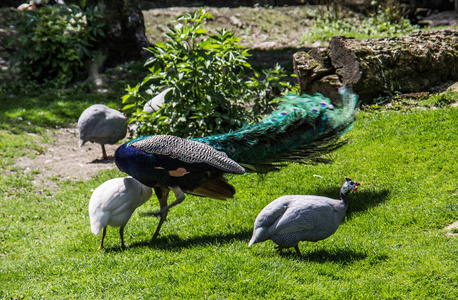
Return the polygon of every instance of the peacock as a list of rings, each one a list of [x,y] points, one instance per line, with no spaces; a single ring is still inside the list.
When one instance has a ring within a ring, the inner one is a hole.
[[[355,118],[355,110],[358,97],[348,89],[343,88],[339,91],[342,96],[342,107],[336,108],[329,99],[318,93],[314,95],[302,95],[288,94],[280,99],[277,109],[255,124],[246,126],[232,132],[193,139],[186,139],[170,135],[156,135],[136,138],[120,146],[115,153],[115,162],[118,168],[144,184],[153,188],[159,200],[161,210],[146,214],[161,217],[151,242],[157,237],[170,208],[182,202],[185,198],[185,193],[222,200],[234,197],[235,189],[224,176],[224,174],[242,174],[246,172],[265,173],[277,170],[289,162],[308,163],[327,163],[331,161],[324,156],[345,144],[340,138],[351,126]],[[170,190],[174,192],[176,200],[169,205],[167,200]]]

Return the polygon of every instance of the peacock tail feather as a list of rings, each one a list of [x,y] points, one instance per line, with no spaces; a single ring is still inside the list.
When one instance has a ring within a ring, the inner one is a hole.
[[[355,119],[355,110],[357,102],[357,96],[345,87],[339,90],[342,97],[342,106],[337,108],[332,104],[330,99],[318,93],[314,95],[300,95],[289,94],[281,99],[277,110],[266,116],[257,124],[246,126],[233,132],[193,139],[211,146],[217,150],[224,152],[232,159],[244,167],[245,171],[263,173],[275,170],[289,162],[310,163],[320,162],[327,163],[331,161],[323,156],[342,146],[347,141],[338,141],[340,137],[349,130]]]

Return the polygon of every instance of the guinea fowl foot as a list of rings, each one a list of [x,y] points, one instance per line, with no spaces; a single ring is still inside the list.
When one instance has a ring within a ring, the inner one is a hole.
[[[104,249],[103,244],[106,233],[106,227],[104,227],[102,231],[101,241],[99,246],[98,249],[98,250],[102,250]]]
[[[276,251],[277,254],[278,252],[281,256],[283,254],[283,250],[284,248],[280,246],[276,246],[278,247],[275,247]],[[299,256],[302,256],[299,248],[297,244],[295,247],[294,247],[296,251]]]

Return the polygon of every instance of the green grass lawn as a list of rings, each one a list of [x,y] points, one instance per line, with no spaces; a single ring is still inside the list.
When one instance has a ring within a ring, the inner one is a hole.
[[[4,104],[0,117],[0,149],[2,149],[0,187],[0,299],[72,298],[79,299],[259,299],[458,299],[458,237],[448,236],[442,228],[458,219],[458,171],[456,165],[458,150],[458,108],[448,108],[402,112],[389,111],[384,113],[361,112],[352,131],[345,135],[351,142],[333,154],[334,164],[312,166],[294,165],[261,178],[256,175],[231,176],[229,180],[238,189],[234,199],[224,201],[188,196],[182,204],[172,209],[157,241],[153,244],[148,244],[157,223],[155,218],[140,217],[137,213],[159,208],[155,197],[137,210],[126,227],[125,234],[127,249],[121,252],[117,228],[108,228],[104,251],[97,250],[100,236],[91,234],[87,207],[92,190],[108,179],[124,175],[118,171],[103,171],[94,179],[84,182],[58,181],[59,189],[55,191],[36,187],[32,183],[34,172],[25,175],[14,166],[14,158],[37,146],[47,135],[44,125],[65,126],[67,120],[76,121],[78,107],[102,101],[102,97],[93,96],[81,102],[49,100],[52,109],[38,108],[30,120],[38,135],[30,135],[26,124],[19,130],[11,123],[21,114],[15,105]],[[361,182],[359,193],[350,195],[350,205],[346,220],[332,237],[316,243],[300,242],[302,257],[298,257],[292,248],[282,256],[275,253],[273,242],[269,241],[248,247],[254,221],[260,210],[277,197],[288,194],[313,194],[337,197],[345,176]],[[40,111],[46,111],[46,120],[40,117]]]

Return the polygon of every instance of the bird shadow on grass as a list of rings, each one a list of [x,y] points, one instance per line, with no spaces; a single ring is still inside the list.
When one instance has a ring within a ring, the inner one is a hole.
[[[246,241],[248,247],[248,242],[252,235],[252,231],[243,231],[236,233],[221,234],[213,235],[206,235],[183,239],[176,235],[170,235],[162,237],[158,237],[156,240],[151,243],[148,241],[133,243],[127,247],[148,247],[156,249],[165,250],[178,250],[185,248],[190,248],[209,245],[218,245],[223,244],[230,243],[234,241]]]
[[[390,191],[387,189],[383,189],[378,191],[370,191],[370,190],[359,192],[353,196],[352,194],[352,199],[349,199],[349,204],[346,216],[347,216],[347,219],[351,219],[352,215],[358,212],[363,212],[368,210],[372,207],[377,206],[386,201],[389,197]]]
[[[287,258],[296,259],[301,261],[323,263],[330,262],[342,265],[348,265],[353,263],[359,261],[369,258],[367,253],[361,251],[357,251],[353,249],[349,249],[345,248],[329,250],[325,249],[317,249],[308,251],[306,250],[301,250],[302,254],[299,257],[292,247],[289,251],[285,252],[280,256]],[[371,259],[371,265],[381,261],[385,261],[389,257],[386,255],[378,255]]]
[[[372,207],[377,206],[386,201],[389,197],[390,192],[388,189],[374,190],[370,190],[368,187],[365,191],[363,186],[357,193],[351,192],[348,196],[348,207],[346,215],[346,219],[351,219],[352,215],[358,212],[362,212],[366,211]],[[340,199],[339,189],[341,189],[337,187],[335,188],[318,189],[312,192],[311,195],[318,195],[328,197],[335,199]]]
[[[93,161],[89,162],[92,164],[110,164],[114,163],[114,157],[111,156],[105,159],[103,158],[98,158],[93,160]]]

